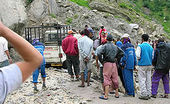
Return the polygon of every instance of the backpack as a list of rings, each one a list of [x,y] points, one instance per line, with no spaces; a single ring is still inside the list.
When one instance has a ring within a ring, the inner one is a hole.
[[[170,43],[160,43],[162,44],[158,44],[156,52],[156,56],[157,56],[156,60],[155,69],[157,70],[161,70],[165,72],[168,72],[170,68]]]

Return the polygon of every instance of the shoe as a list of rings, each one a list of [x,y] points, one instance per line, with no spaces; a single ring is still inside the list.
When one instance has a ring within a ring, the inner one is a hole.
[[[74,81],[74,77],[71,77],[71,81]]]
[[[134,97],[134,95],[132,95],[124,94],[123,97]]]
[[[150,98],[147,96],[140,96],[139,99],[144,100],[148,100]]]
[[[167,94],[163,95],[159,96],[162,98],[169,98]]]
[[[109,94],[116,94],[114,93],[116,92],[113,91],[109,92]]]
[[[35,88],[34,86],[34,93],[38,93],[39,91],[36,86]]]
[[[79,77],[78,78],[77,77],[75,81],[79,81],[80,80]]]
[[[115,98],[119,98],[120,97],[115,95]]]
[[[105,96],[100,96],[99,99],[106,100],[108,100],[108,98],[103,97]]]
[[[80,85],[77,87],[83,87],[84,89],[85,85]]]
[[[45,88],[47,88],[45,84],[43,84],[42,89],[45,90],[47,89]]]
[[[157,95],[151,95],[152,98],[156,98]]]

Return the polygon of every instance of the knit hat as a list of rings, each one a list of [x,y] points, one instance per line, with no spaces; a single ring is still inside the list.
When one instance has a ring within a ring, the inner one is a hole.
[[[108,34],[106,39],[109,41],[112,41],[113,40],[113,36],[110,34]]]

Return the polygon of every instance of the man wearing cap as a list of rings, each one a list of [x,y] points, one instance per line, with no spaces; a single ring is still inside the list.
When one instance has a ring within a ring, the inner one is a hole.
[[[137,47],[136,54],[138,61],[138,71],[139,85],[141,92],[139,99],[147,100],[150,99],[151,91],[151,75],[152,63],[152,59],[154,55],[153,49],[151,45],[147,42],[149,38],[148,34],[143,34],[142,37],[142,44],[141,44]]]
[[[92,39],[89,38],[92,38],[94,31],[90,28],[88,28],[84,30],[84,36],[78,40],[79,57],[80,61],[80,65],[81,81],[82,81],[80,85],[77,87],[85,87],[84,80],[84,73],[86,66],[87,68],[88,73],[87,82],[87,86],[90,86],[90,79],[92,67],[92,57],[93,47],[93,43]]]
[[[71,76],[71,80],[73,81],[74,79],[74,75],[75,74],[77,82],[79,79],[79,70],[80,72],[79,65],[78,45],[77,39],[73,36],[73,31],[71,30],[68,31],[68,35],[62,42],[62,48],[64,52],[66,55],[67,64],[68,72]],[[73,74],[72,67],[73,65],[74,69],[74,73]]]
[[[98,53],[97,54],[99,60],[103,65],[103,71],[104,83],[103,83],[105,90],[105,95],[103,96],[98,97],[101,99],[107,100],[108,99],[109,87],[110,86],[111,86],[116,90],[115,95],[116,98],[119,98],[118,89],[118,75],[116,63],[116,58],[121,58],[123,55],[124,54],[122,50],[115,45],[114,45],[112,41],[113,39],[112,35],[110,34],[108,34],[106,40],[107,38],[107,43],[104,45],[102,47]]]
[[[43,57],[43,61],[40,66],[40,67],[35,70],[32,75],[33,75],[33,81],[32,81],[34,84],[34,93],[36,93],[40,90],[37,89],[37,84],[38,82],[37,79],[38,81],[39,71],[41,72],[41,76],[43,80],[43,83],[42,88],[45,89],[46,88],[45,79],[46,78],[45,67],[46,61],[45,63],[44,53],[45,47],[43,43],[39,42],[39,40],[38,39],[34,39],[32,45],[40,52]]]
[[[121,46],[121,48],[124,52],[125,54],[122,59],[121,58],[120,65],[121,65],[123,70],[122,69],[124,84],[126,93],[125,93],[124,97],[133,96],[133,97],[135,96],[134,87],[133,75],[133,71],[135,68],[136,63],[137,65],[137,61],[135,51],[134,46],[131,44],[130,39],[128,34],[124,34],[122,37],[123,42],[123,46]]]

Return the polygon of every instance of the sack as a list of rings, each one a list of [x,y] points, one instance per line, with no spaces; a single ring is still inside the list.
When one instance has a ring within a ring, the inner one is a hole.
[[[156,54],[157,54],[156,66],[155,67],[156,70],[160,70],[169,71],[170,67],[170,43],[161,43],[163,44],[158,44],[157,50],[158,50]]]
[[[96,39],[93,44],[93,48],[96,49],[98,49],[96,48],[100,45],[99,40],[100,39]]]

